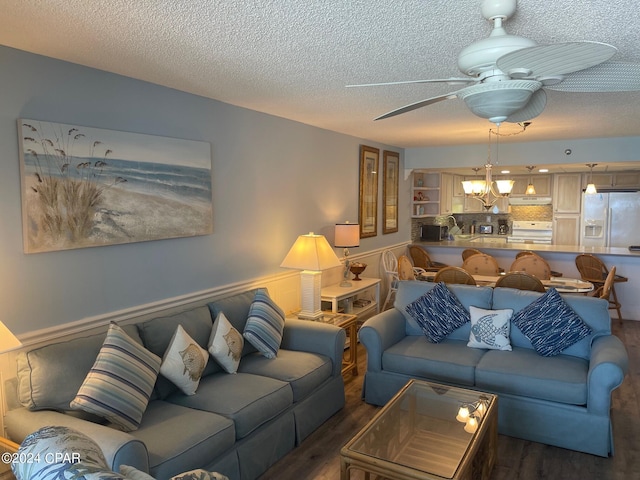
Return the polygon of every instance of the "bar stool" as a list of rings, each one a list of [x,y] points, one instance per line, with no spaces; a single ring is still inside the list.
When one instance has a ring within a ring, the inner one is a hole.
[[[596,288],[603,287],[609,274],[609,270],[601,259],[591,254],[581,254],[576,256],[575,262],[582,279],[593,283]],[[615,284],[618,283],[627,282],[629,278],[616,274],[613,278],[613,283],[611,286],[609,301],[609,308],[616,310],[620,321],[622,320],[621,309],[621,305],[616,295]]]
[[[415,267],[419,267],[423,269],[428,272],[436,272],[440,269],[449,265],[439,262],[433,261],[425,249],[419,246],[415,245],[410,245],[408,248],[411,258]]]
[[[515,257],[515,259],[518,259],[524,256],[531,255],[536,255],[541,258],[543,258],[541,256],[534,252],[532,251],[525,250],[518,252]],[[551,277],[562,277],[564,273],[553,270],[550,270],[550,273]]]
[[[495,258],[487,254],[482,253],[478,254],[472,255],[465,260],[462,265],[462,268],[473,275],[479,275],[498,276],[500,272],[500,268]]]

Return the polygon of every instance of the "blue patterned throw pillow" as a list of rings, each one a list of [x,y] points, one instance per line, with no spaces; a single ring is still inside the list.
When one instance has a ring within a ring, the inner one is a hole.
[[[440,282],[428,292],[413,302],[406,306],[406,310],[416,321],[429,341],[433,343],[439,343],[452,332],[461,326],[470,321],[470,317],[469,313],[450,290],[446,287],[445,283]]]
[[[537,353],[543,356],[554,356],[591,334],[592,330],[562,298],[555,288],[550,288],[545,294],[515,314],[512,321],[531,342]]]
[[[243,334],[246,339],[267,358],[276,358],[282,339],[285,320],[285,314],[280,308],[269,296],[266,290],[258,290],[255,295],[254,300],[250,308],[248,317]]]

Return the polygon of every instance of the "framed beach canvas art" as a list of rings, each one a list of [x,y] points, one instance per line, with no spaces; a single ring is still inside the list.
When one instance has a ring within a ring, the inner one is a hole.
[[[43,252],[210,234],[213,229],[210,143],[26,119],[18,119],[21,175],[24,249],[26,253]]]

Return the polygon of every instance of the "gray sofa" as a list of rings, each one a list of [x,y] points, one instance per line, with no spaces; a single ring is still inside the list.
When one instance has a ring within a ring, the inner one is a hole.
[[[359,332],[360,341],[367,349],[367,367],[362,394],[368,404],[383,405],[410,379],[414,378],[495,393],[499,395],[499,430],[502,434],[602,456],[613,455],[612,425],[610,415],[612,391],[621,384],[628,368],[628,358],[623,343],[611,333],[608,305],[605,300],[577,295],[562,295],[565,301],[592,330],[591,334],[555,356],[541,356],[534,349],[531,342],[515,325],[511,324],[510,340],[513,351],[505,351],[467,347],[471,327],[469,321],[452,332],[440,343],[430,343],[419,325],[405,308],[434,287],[434,282],[400,282],[394,307],[367,320]],[[513,309],[515,314],[544,294],[507,288],[492,288],[461,285],[447,286],[468,312],[471,305],[485,309]]]
[[[346,334],[343,329],[318,322],[286,319],[280,351],[275,359],[265,358],[246,341],[237,374],[227,374],[210,358],[195,395],[187,396],[166,379],[159,376],[139,428],[127,433],[108,426],[102,419],[70,409],[69,404],[93,364],[105,337],[104,333],[51,344],[18,355],[18,374],[14,382],[14,400],[9,399],[9,410],[4,418],[8,437],[19,443],[29,434],[44,426],[66,426],[88,435],[101,447],[111,469],[118,471],[120,464],[130,465],[161,480],[195,468],[219,472],[234,480],[254,479],[301,442],[320,425],[344,406],[345,400],[341,366]],[[213,321],[221,310],[233,326],[242,332],[255,294],[253,290],[224,298],[172,315],[154,318],[124,327],[128,335],[161,357],[179,323],[196,342],[206,349]]]

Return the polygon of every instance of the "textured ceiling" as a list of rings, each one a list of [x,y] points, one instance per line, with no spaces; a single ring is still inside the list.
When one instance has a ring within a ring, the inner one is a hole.
[[[396,107],[452,91],[447,84],[425,84],[353,89],[344,88],[348,84],[461,76],[456,67],[457,53],[464,47],[489,35],[491,25],[480,15],[481,0],[243,0],[2,0],[0,44],[132,77],[323,128],[403,147],[485,142],[491,123],[470,113],[460,99],[447,101],[390,119],[375,122],[371,119]],[[612,60],[640,62],[640,10],[636,0],[553,0],[519,0],[517,13],[505,23],[509,33],[525,36],[540,44],[580,40],[609,42],[620,50]],[[513,137],[513,141],[640,135],[640,92],[596,94],[549,92],[547,106],[524,134]]]

